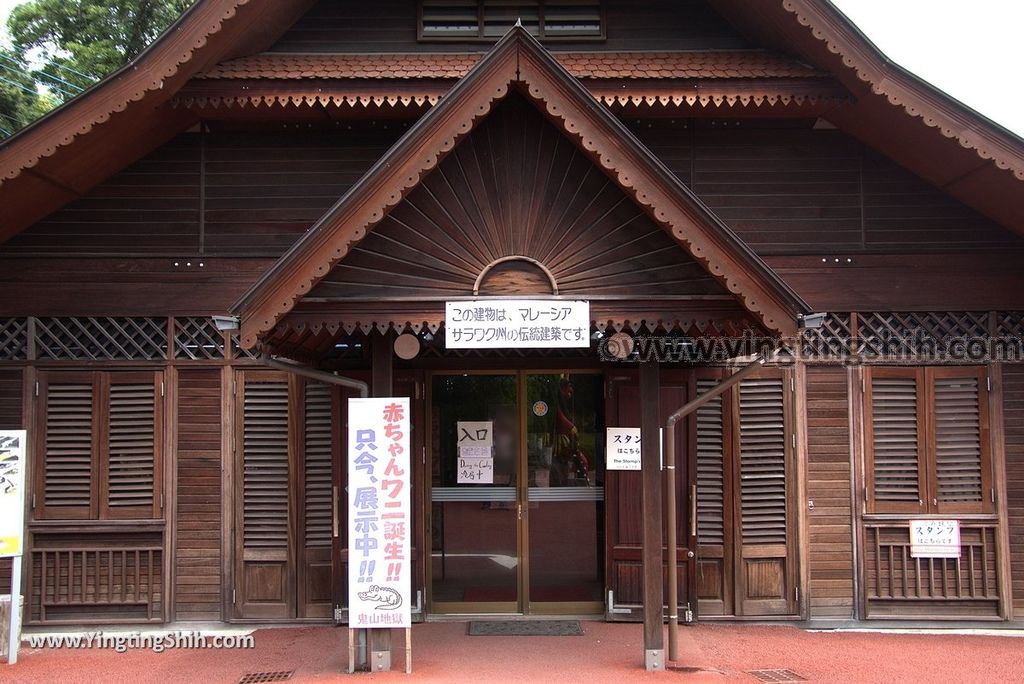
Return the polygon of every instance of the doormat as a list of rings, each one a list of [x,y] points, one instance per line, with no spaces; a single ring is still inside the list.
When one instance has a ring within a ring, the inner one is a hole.
[[[748,671],[748,674],[752,675],[762,682],[781,683],[789,683],[806,681],[805,678],[787,669],[767,669],[761,670]]]
[[[518,620],[496,621],[473,621],[469,623],[468,634],[472,636],[584,636],[584,631],[579,621],[571,620]]]

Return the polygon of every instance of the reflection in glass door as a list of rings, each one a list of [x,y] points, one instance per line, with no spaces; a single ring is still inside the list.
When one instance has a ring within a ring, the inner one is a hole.
[[[565,374],[526,374],[526,441],[528,485],[528,605],[530,613],[586,613],[599,611],[603,590],[603,517],[604,441],[602,376],[595,374]]]
[[[432,448],[431,471],[431,599],[433,612],[517,612],[519,608],[519,517],[518,496],[520,437],[517,375],[467,374],[463,375],[438,375],[433,378],[430,415]],[[460,455],[474,460],[475,468],[460,467]],[[491,469],[481,468],[480,458],[492,458]]]
[[[436,374],[431,381],[430,409],[431,529],[430,600],[433,613],[600,613],[603,588],[603,517],[604,442],[602,377],[598,374],[511,373]]]

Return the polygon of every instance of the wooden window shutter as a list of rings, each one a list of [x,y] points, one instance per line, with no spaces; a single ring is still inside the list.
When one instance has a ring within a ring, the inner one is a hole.
[[[864,371],[869,375],[865,384],[865,428],[868,434],[867,462],[869,510],[875,512],[899,512],[914,513],[922,511],[925,495],[925,470],[922,464],[924,409],[921,393],[922,373],[915,369],[893,368],[871,368]]]
[[[159,473],[161,442],[160,384],[158,375],[151,373],[110,373],[107,402],[106,471],[106,518],[147,518],[159,515]]]
[[[287,549],[289,541],[289,388],[287,379],[266,380],[245,376],[242,413],[242,508],[243,546],[248,549]]]
[[[785,544],[787,539],[786,492],[786,406],[784,381],[780,376],[741,381],[739,391],[739,438],[741,533],[743,545]]]
[[[697,506],[697,528],[699,543],[703,545],[725,545],[725,429],[722,400],[721,395],[696,410]],[[696,388],[698,396],[705,393],[720,382],[716,378],[698,378]]]
[[[332,416],[331,389],[328,385],[308,381],[305,386],[304,435],[304,531],[305,547],[330,547],[333,529],[332,520],[333,511],[332,492]]]
[[[933,474],[931,479],[933,505],[937,512],[973,513],[987,512],[992,509],[991,492],[991,464],[988,429],[988,412],[985,369],[937,368],[928,370],[933,430],[929,444],[933,457]]]
[[[93,475],[95,462],[96,424],[94,418],[95,397],[93,374],[66,374],[40,378],[41,392],[45,399],[43,419],[44,446],[42,476],[42,506],[38,517],[65,519],[87,519],[95,516],[95,482]]]

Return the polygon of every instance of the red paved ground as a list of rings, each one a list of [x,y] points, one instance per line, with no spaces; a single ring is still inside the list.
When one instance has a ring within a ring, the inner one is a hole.
[[[832,632],[813,633],[782,626],[706,625],[681,629],[684,672],[646,673],[640,667],[642,648],[639,624],[585,623],[585,637],[468,637],[465,623],[431,623],[414,627],[414,675],[394,674],[357,675],[368,682],[628,682],[686,682],[758,681],[745,672],[753,669],[786,668],[814,682],[1024,682],[1024,642],[1019,637]],[[343,681],[345,631],[323,627],[259,630],[254,651],[136,651],[123,654],[97,650],[34,651],[24,645],[17,666],[0,665],[0,682],[67,683],[99,682],[152,683],[206,682],[231,684],[248,672],[295,670],[292,682]]]

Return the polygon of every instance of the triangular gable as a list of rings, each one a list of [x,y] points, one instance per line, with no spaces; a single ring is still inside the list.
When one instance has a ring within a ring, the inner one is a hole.
[[[520,94],[512,93],[496,106],[412,191],[311,290],[308,297],[318,302],[380,301],[385,300],[422,301],[479,295],[550,295],[611,298],[694,297],[733,300],[722,285],[645,213],[595,163]]]
[[[332,208],[279,261],[232,309],[241,318],[241,343],[252,348],[305,295],[409,193],[497,103],[515,88],[537,103],[546,116],[570,137],[603,171],[740,301],[767,329],[791,334],[798,328],[797,317],[808,310],[806,304],[647,149],[522,27],[515,27]]]

